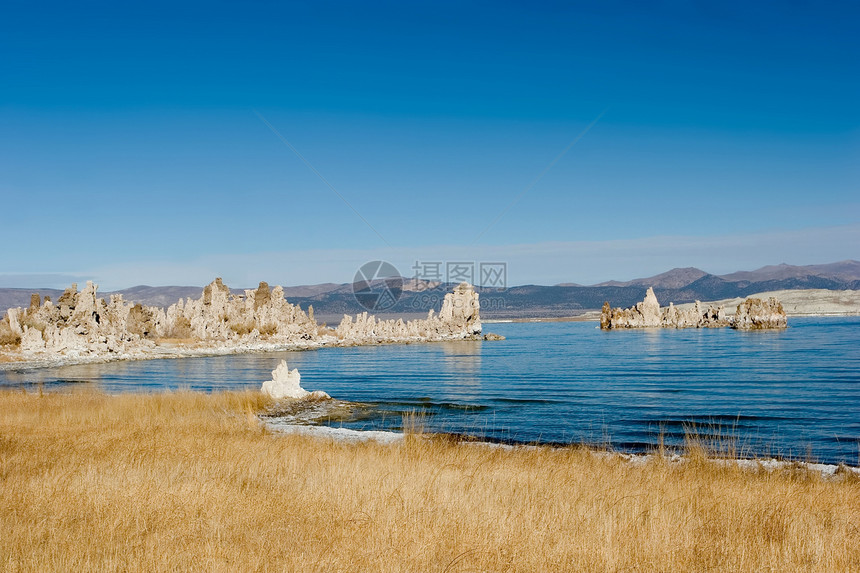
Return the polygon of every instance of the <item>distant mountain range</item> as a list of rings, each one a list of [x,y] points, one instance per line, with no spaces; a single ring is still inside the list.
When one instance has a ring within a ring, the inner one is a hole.
[[[646,289],[652,286],[662,304],[718,300],[745,296],[766,291],[805,289],[860,290],[860,261],[848,260],[835,263],[804,266],[796,266],[784,264],[763,267],[753,271],[740,271],[724,275],[714,275],[693,267],[675,269],[650,277],[621,282],[611,281],[589,286],[568,283],[550,286],[532,285],[517,286],[506,289],[481,289],[481,316],[488,318],[545,318],[571,316],[598,309],[608,300],[613,306],[630,306],[643,299]],[[334,323],[345,314],[356,314],[365,310],[353,297],[351,284],[325,284],[284,287],[286,299],[305,308],[313,304],[318,320]],[[375,313],[384,316],[416,317],[426,315],[429,309],[440,309],[442,297],[455,285],[442,283],[427,283],[407,278],[399,302],[388,311]],[[128,300],[148,305],[166,307],[181,298],[200,297],[202,286],[170,286],[160,287],[138,286],[116,292]],[[0,289],[0,309],[29,305],[30,296],[33,291],[56,300],[63,291],[52,289]],[[242,293],[244,289],[232,289],[234,293]],[[106,297],[113,293],[100,293]]]
[[[754,283],[777,280],[803,279],[812,276],[829,279],[839,282],[851,282],[860,280],[860,262],[852,260],[848,260],[835,263],[804,266],[797,266],[785,264],[766,266],[753,271],[740,271],[724,275],[712,275],[700,269],[694,267],[678,268],[650,277],[637,279],[625,282],[611,281],[592,285],[596,287],[609,286],[652,286],[656,288],[677,289],[687,286],[707,276],[712,276],[728,282],[745,282]]]

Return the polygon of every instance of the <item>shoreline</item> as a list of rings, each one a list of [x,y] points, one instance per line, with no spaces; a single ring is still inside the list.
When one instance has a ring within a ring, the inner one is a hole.
[[[427,338],[380,339],[374,342],[355,343],[338,340],[323,340],[315,342],[294,343],[290,342],[256,343],[247,343],[240,345],[211,345],[203,347],[185,346],[156,346],[152,349],[138,351],[133,353],[101,354],[86,355],[74,353],[43,357],[37,356],[28,357],[18,360],[9,360],[10,354],[0,354],[0,358],[4,358],[9,361],[0,361],[0,371],[11,370],[29,370],[86,364],[104,364],[116,362],[192,358],[233,355],[316,350],[324,348],[348,348],[362,346],[372,346],[422,344],[462,341],[466,342],[483,341],[483,337],[466,338],[459,336]]]
[[[246,290],[243,295],[232,294],[220,277],[204,288],[199,299],[180,300],[166,309],[125,302],[121,295],[112,295],[109,301],[98,297],[98,286],[91,281],[79,292],[74,282],[55,303],[34,293],[29,308],[10,308],[0,319],[0,339],[6,352],[0,354],[0,370],[41,368],[75,364],[106,363],[122,361],[314,349],[324,347],[361,346],[459,340],[499,340],[504,338],[491,334],[483,335],[479,312],[478,295],[471,284],[461,283],[445,296],[438,314],[431,310],[425,318],[405,322],[401,319],[382,320],[366,312],[353,316],[345,315],[336,329],[317,324],[312,306],[306,312],[285,300],[282,286],[271,288],[263,281],[256,290]]]
[[[484,337],[464,338],[458,335],[447,338],[430,338],[412,337],[399,339],[387,339],[381,338],[373,342],[345,342],[337,339],[305,342],[262,342],[233,345],[223,341],[207,346],[156,345],[148,349],[140,349],[135,352],[90,355],[77,353],[73,351],[68,354],[49,356],[30,355],[21,357],[21,350],[10,353],[0,353],[0,372],[10,370],[30,370],[87,364],[104,364],[116,362],[167,359],[197,358],[204,357],[277,352],[302,351],[318,350],[324,348],[346,348],[350,347],[409,344],[430,344],[438,342],[475,341],[484,340]],[[483,324],[577,322],[599,322],[599,311],[593,316],[557,317],[547,318],[482,319]],[[860,316],[860,313],[786,313],[793,318],[842,318]]]
[[[643,453],[624,452],[596,444],[582,443],[531,443],[488,439],[465,433],[379,430],[361,430],[317,424],[314,420],[324,418],[324,413],[314,417],[302,417],[302,405],[307,406],[306,411],[321,403],[342,401],[330,398],[325,400],[301,399],[273,401],[274,406],[300,406],[289,416],[267,414],[264,410],[253,414],[259,424],[275,435],[290,436],[294,435],[351,445],[373,442],[385,446],[403,445],[407,439],[417,438],[428,441],[440,441],[455,446],[494,449],[507,452],[540,450],[561,451],[577,450],[586,452],[600,459],[619,459],[635,467],[662,460],[672,467],[679,467],[691,461],[691,454],[684,453],[685,447],[663,449],[655,445],[654,451]],[[743,470],[753,472],[802,471],[813,472],[825,479],[835,479],[842,473],[847,473],[860,480],[860,465],[855,466],[844,463],[824,463],[769,457],[734,457],[715,455],[693,441],[693,447],[702,447],[700,460],[716,466],[735,466]],[[110,394],[91,390],[84,393],[109,399],[168,397],[176,393],[170,391],[153,393],[133,392]],[[71,392],[57,391],[50,394],[69,398],[75,395]],[[229,390],[217,392],[226,395],[243,393]],[[0,394],[12,392],[12,389],[0,389]],[[37,393],[24,390],[28,395]],[[258,394],[252,390],[244,393]],[[196,394],[192,391],[178,392]],[[266,400],[261,393],[260,398]]]
[[[565,317],[507,318],[482,318],[482,324],[526,323],[570,322],[599,322],[600,318],[600,311],[590,311],[584,315]],[[854,317],[860,316],[860,311],[832,312],[794,312],[786,311],[786,315],[790,318],[831,318]],[[693,303],[685,303],[682,305],[678,305],[677,308],[685,307]],[[703,305],[715,303],[702,302]],[[728,317],[734,314],[727,314]]]
[[[299,434],[349,443],[374,441],[383,444],[400,444],[409,436],[440,440],[453,444],[509,450],[544,448],[559,450],[581,448],[600,455],[619,456],[632,463],[643,463],[657,456],[665,458],[674,463],[681,463],[686,455],[682,453],[691,448],[701,450],[711,462],[734,463],[746,468],[761,467],[770,471],[780,469],[801,468],[827,475],[835,475],[841,468],[852,470],[860,479],[860,462],[853,466],[850,462],[814,461],[797,456],[784,456],[774,453],[759,455],[750,450],[747,456],[737,455],[731,444],[743,439],[737,436],[726,436],[717,442],[702,442],[695,433],[687,435],[684,445],[663,446],[659,441],[641,450],[617,449],[607,442],[530,441],[483,436],[465,431],[453,431],[426,429],[422,422],[423,414],[419,412],[401,412],[401,427],[394,426],[388,429],[359,429],[343,427],[343,423],[355,420],[355,413],[370,410],[376,403],[354,402],[329,397],[323,399],[308,397],[304,398],[276,400],[264,410],[257,413],[257,417],[268,430],[289,434]]]
[[[600,309],[590,310],[580,315],[552,317],[527,317],[505,318],[481,318],[482,324],[527,323],[560,322],[599,322],[601,313]],[[815,311],[803,312],[792,308],[785,308],[787,318],[804,318],[817,317],[826,318],[855,317],[860,316],[860,309],[840,311]],[[683,303],[675,306],[676,308],[683,309],[691,307],[694,303]],[[701,305],[715,305],[724,304],[725,301],[708,302],[704,301]],[[726,316],[734,316],[734,308],[729,308],[730,312],[726,312]],[[732,299],[728,302],[741,301],[745,299]]]
[[[860,291],[819,289],[791,289],[760,292],[740,297],[725,299],[700,301],[701,307],[724,307],[725,316],[734,316],[738,305],[748,298],[759,298],[765,300],[771,297],[777,298],[783,306],[787,317],[841,317],[860,316]],[[565,317],[515,318],[483,318],[483,323],[514,322],[559,322],[600,320],[601,309],[582,310],[580,314]],[[674,304],[677,310],[686,310],[695,306],[694,302]]]
[[[603,458],[619,458],[632,465],[648,464],[659,458],[672,465],[680,465],[689,462],[689,456],[671,450],[661,453],[631,453],[613,450],[607,450],[591,444],[573,444],[511,443],[483,440],[468,434],[437,432],[416,434],[423,439],[432,440],[443,440],[460,446],[494,448],[506,451],[528,450],[546,448],[553,450],[563,450],[573,448],[583,449],[595,456]],[[371,441],[384,445],[400,445],[412,434],[385,430],[363,430],[287,422],[275,422],[261,417],[261,423],[273,432],[289,435],[299,435],[351,444]],[[745,470],[763,470],[769,472],[784,470],[804,470],[818,473],[824,478],[833,478],[841,472],[850,472],[860,479],[860,466],[852,466],[845,464],[833,464],[773,458],[741,458],[706,456],[705,461],[717,465],[733,464]]]

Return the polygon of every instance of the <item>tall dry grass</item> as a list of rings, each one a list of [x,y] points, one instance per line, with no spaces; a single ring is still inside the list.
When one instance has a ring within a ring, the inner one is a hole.
[[[274,435],[261,429],[254,414],[267,403],[256,393],[205,394],[193,393],[109,396],[88,393],[67,395],[0,392],[0,570],[12,571],[648,571],[860,571],[860,486],[856,479],[824,480],[816,474],[751,472],[710,463],[694,448],[689,463],[675,466],[660,458],[640,466],[578,448],[505,450],[410,436],[402,445],[346,444],[306,437]]]

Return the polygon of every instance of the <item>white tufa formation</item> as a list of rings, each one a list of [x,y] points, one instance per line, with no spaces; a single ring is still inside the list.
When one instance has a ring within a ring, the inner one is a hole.
[[[284,399],[301,399],[309,397],[315,399],[328,399],[329,395],[321,391],[309,392],[300,386],[301,376],[297,369],[289,370],[286,360],[281,360],[276,369],[272,371],[272,380],[265,381],[261,388],[261,392],[277,400]]]
[[[786,315],[779,301],[772,297],[767,301],[749,297],[738,306],[735,318],[727,317],[722,306],[704,309],[698,300],[689,309],[680,309],[671,304],[667,307],[661,309],[652,288],[649,288],[643,301],[628,309],[612,308],[608,302],[604,303],[600,319],[600,325],[603,330],[657,327],[676,328],[698,328],[729,327],[742,330],[759,329],[773,329],[786,328],[787,324]]]
[[[732,324],[733,328],[745,330],[772,329],[787,328],[787,317],[782,305],[776,297],[770,297],[766,300],[755,298],[749,298],[739,304]]]
[[[482,328],[479,313],[479,295],[469,283],[460,283],[452,292],[445,295],[439,315],[434,315],[434,311],[430,310],[426,319],[418,319],[405,322],[401,319],[380,320],[366,312],[356,316],[354,322],[351,316],[346,314],[336,330],[337,338],[355,344],[360,344],[377,341],[432,340],[465,339],[477,337],[481,334]]]
[[[366,313],[344,319],[336,330],[320,326],[311,314],[286,301],[281,287],[271,288],[263,281],[257,289],[244,290],[244,294],[235,294],[218,278],[204,288],[200,299],[181,300],[165,309],[126,302],[121,295],[111,295],[109,302],[97,297],[97,286],[89,281],[80,293],[75,283],[62,294],[56,303],[33,294],[30,307],[10,309],[0,319],[0,344],[14,343],[24,355],[32,358],[65,356],[92,359],[140,357],[154,353],[164,353],[164,345],[179,345],[192,350],[218,349],[225,352],[244,349],[291,348],[327,345],[346,345],[478,338],[481,332],[478,295],[470,284],[463,283],[446,295],[438,316],[431,311],[426,319],[409,321],[397,320],[380,320]]]

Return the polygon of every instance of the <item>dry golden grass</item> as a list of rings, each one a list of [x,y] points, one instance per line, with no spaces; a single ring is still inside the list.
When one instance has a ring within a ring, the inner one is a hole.
[[[261,429],[253,413],[267,404],[257,393],[128,395],[112,397],[89,393],[64,395],[0,392],[0,569],[7,571],[612,571],[860,571],[860,487],[856,479],[824,480],[815,474],[750,472],[714,465],[695,454],[687,465],[673,466],[661,459],[639,466],[577,448],[504,450],[412,436],[401,445],[347,444],[305,437],[273,435]]]

